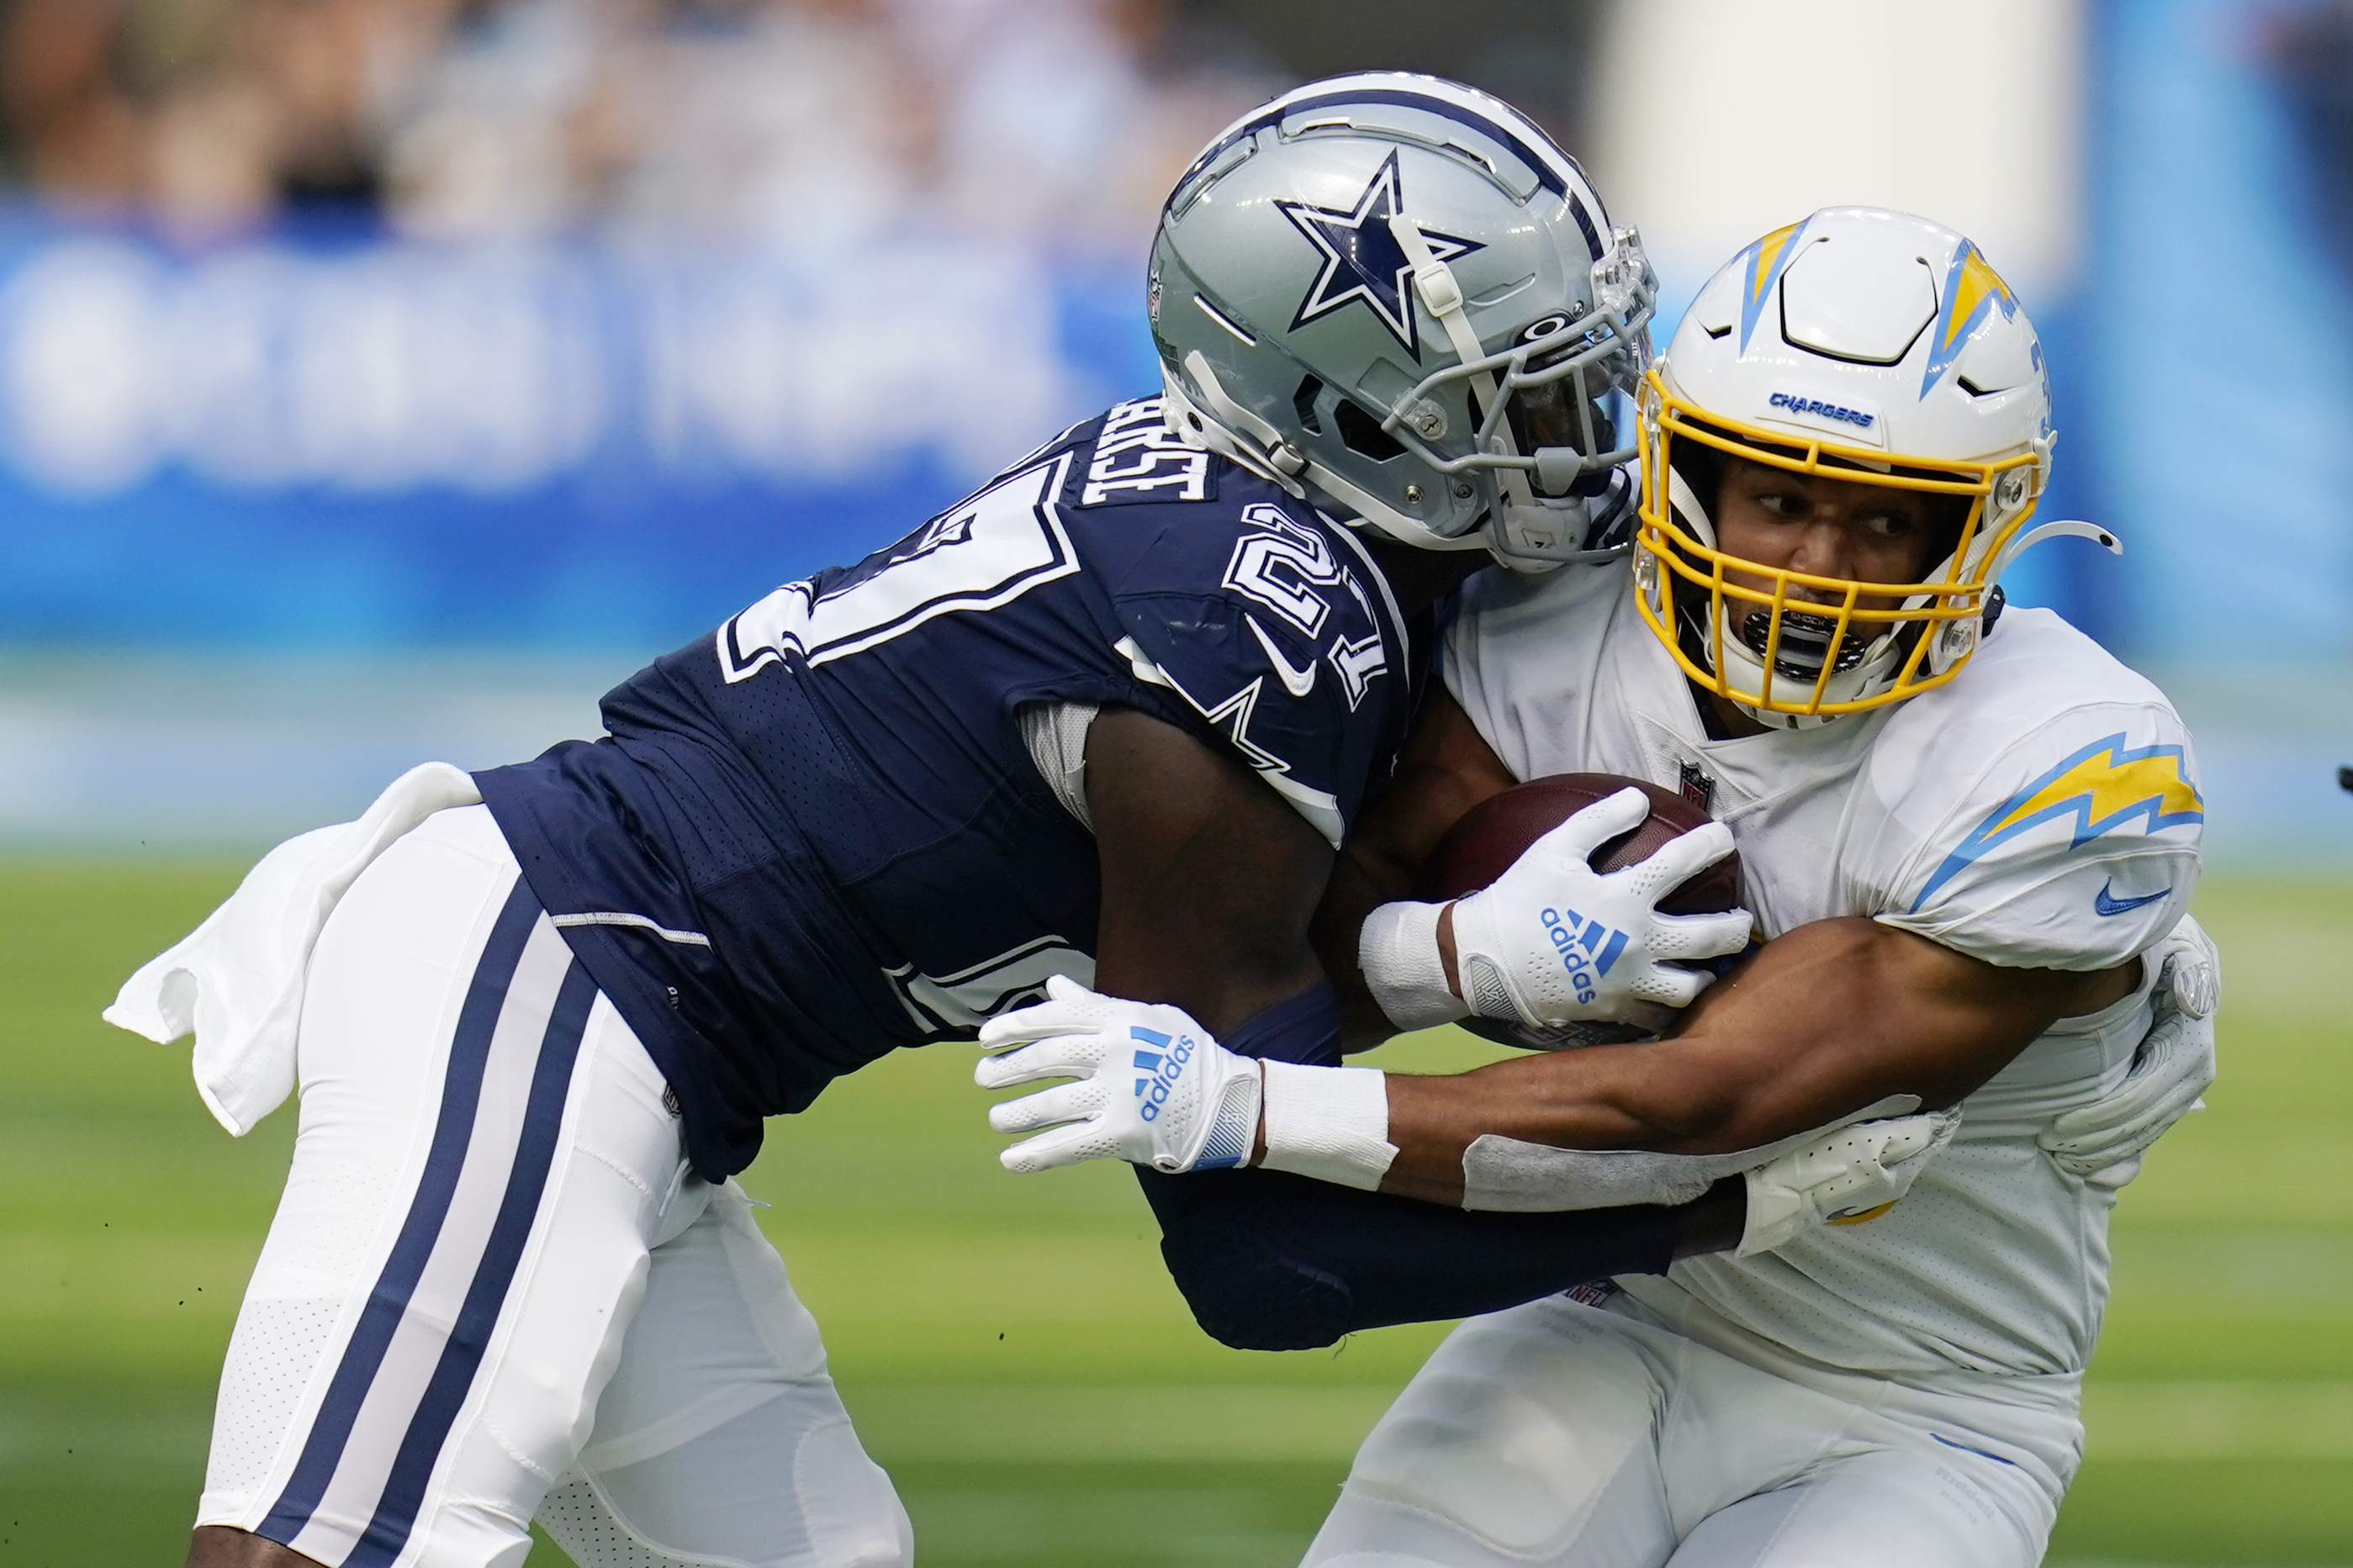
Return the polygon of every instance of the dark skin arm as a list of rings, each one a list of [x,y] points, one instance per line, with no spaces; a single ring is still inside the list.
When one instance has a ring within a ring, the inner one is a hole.
[[[1410,897],[1419,870],[1446,832],[1472,807],[1517,783],[1449,693],[1436,686],[1425,697],[1390,784],[1366,807],[1332,870],[1328,891],[1313,924],[1314,944],[1340,994],[1346,1050],[1369,1049],[1398,1032],[1373,999],[1357,966],[1357,934],[1366,915],[1382,903]],[[1443,949],[1452,981],[1451,947]]]
[[[1095,988],[1107,994],[1183,1007],[1213,1034],[1223,1034],[1260,1011],[1313,986],[1324,974],[1307,938],[1309,922],[1331,873],[1335,855],[1319,833],[1245,764],[1175,726],[1132,709],[1108,709],[1090,727],[1086,747],[1088,801],[1097,842],[1103,888]]]
[[[1130,709],[1102,712],[1090,730],[1086,750],[1088,795],[1101,865],[1103,908],[1098,932],[1097,988],[1108,994],[1180,1005],[1215,1034],[1330,975],[1340,988],[1351,1048],[1363,1049],[1390,1033],[1356,970],[1356,930],[1365,912],[1399,891],[1382,891],[1356,909],[1354,921],[1325,894],[1335,874],[1335,856],[1317,832],[1238,759],[1176,728]],[[1486,563],[1485,552],[1422,551],[1367,533],[1359,538],[1387,581],[1403,616],[1417,617]],[[1459,752],[1462,736],[1485,750],[1459,708],[1446,700],[1461,731],[1423,742],[1433,756]],[[1409,846],[1402,846],[1405,883],[1421,861]],[[1360,1039],[1362,1012],[1368,1007],[1380,1033]],[[1449,824],[1482,795],[1454,805],[1438,832]],[[1516,782],[1504,773],[1485,794]],[[1380,887],[1396,879],[1385,868]]]
[[[321,1568],[315,1560],[264,1538],[227,1527],[207,1526],[195,1529],[184,1568]]]

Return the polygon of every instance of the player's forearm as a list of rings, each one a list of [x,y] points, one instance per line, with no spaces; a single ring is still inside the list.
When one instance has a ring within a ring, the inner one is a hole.
[[[2064,1014],[2092,1010],[2130,988],[2136,966],[2097,975],[1996,968],[1871,920],[1841,919],[1815,922],[1778,938],[1692,1006],[1675,1037],[1647,1045],[1600,1047],[1504,1062],[1451,1079],[1390,1079],[1388,1141],[1398,1148],[1382,1190],[1443,1202],[1461,1192],[1463,1152],[1484,1133],[1567,1149],[1641,1149],[1672,1154],[1715,1154],[1762,1147],[1836,1121],[1891,1098],[1908,1096],[1930,1109],[1957,1104]]]
[[[1359,967],[1359,944],[1366,917],[1381,904],[1411,898],[1418,879],[1433,848],[1466,811],[1515,782],[1442,688],[1428,694],[1394,776],[1368,805],[1335,862],[1312,927],[1316,951],[1341,996],[1348,1050],[1365,1049],[1396,1034],[1399,1027],[1377,1001]]]
[[[1900,977],[1883,974],[1883,930],[1854,921],[1828,922],[1788,934],[1701,997],[1674,1038],[1646,1045],[1599,1047],[1507,1061],[1454,1078],[1390,1079],[1390,1141],[1398,1150],[1382,1190],[1439,1201],[1460,1201],[1465,1151],[1482,1134],[1567,1149],[1641,1149],[1677,1154],[1711,1154],[1759,1147],[1824,1124],[1903,1089],[1886,1086],[1891,1058],[1900,1079],[1907,1052],[1889,1049],[1884,1029],[1910,1016],[1902,1006],[1873,1005]]]
[[[1323,973],[1307,940],[1309,921],[1329,877],[1334,853],[1316,832],[1247,767],[1179,729],[1132,710],[1110,709],[1095,719],[1087,740],[1088,795],[1096,834],[1103,890],[1094,983],[1108,994],[1180,1005],[1212,1030],[1223,1030],[1321,982]]]
[[[1338,996],[1343,1024],[1344,1048],[1352,1052],[1372,1048],[1398,1032],[1374,997],[1358,964],[1358,939],[1366,918],[1377,906],[1404,894],[1404,879],[1392,877],[1393,886],[1384,885],[1377,865],[1370,865],[1352,847],[1339,855],[1311,928],[1311,942]]]
[[[1743,1114],[1746,1074],[1696,1075],[1675,1070],[1681,1052],[1667,1045],[1599,1047],[1499,1063],[1448,1078],[1388,1075],[1389,1142],[1398,1150],[1380,1187],[1384,1193],[1454,1205],[1463,1198],[1464,1153],[1480,1136],[1493,1135],[1558,1148],[1597,1150],[1639,1149],[1674,1153],[1716,1153],[1772,1142],[1786,1132],[1746,1141],[1736,1130],[1764,1119]]]

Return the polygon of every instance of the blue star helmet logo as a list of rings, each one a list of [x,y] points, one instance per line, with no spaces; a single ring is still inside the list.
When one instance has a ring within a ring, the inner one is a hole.
[[[1276,204],[1323,256],[1323,267],[1292,321],[1293,331],[1357,300],[1368,307],[1405,350],[1419,362],[1418,333],[1410,279],[1413,264],[1389,226],[1389,219],[1401,209],[1398,156],[1393,149],[1348,213],[1279,197]],[[1436,260],[1449,262],[1484,247],[1480,243],[1421,228],[1422,235]]]

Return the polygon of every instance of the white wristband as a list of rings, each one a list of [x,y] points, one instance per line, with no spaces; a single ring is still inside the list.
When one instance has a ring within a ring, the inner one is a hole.
[[[1377,1190],[1398,1151],[1387,1139],[1388,1120],[1385,1073],[1374,1068],[1311,1067],[1269,1060],[1262,1064],[1265,1149],[1261,1166],[1368,1191]]]
[[[1425,1029],[1469,1016],[1471,1008],[1450,989],[1438,943],[1437,926],[1446,905],[1402,901],[1380,905],[1368,915],[1360,929],[1358,963],[1375,999],[1389,1020],[1401,1030]]]

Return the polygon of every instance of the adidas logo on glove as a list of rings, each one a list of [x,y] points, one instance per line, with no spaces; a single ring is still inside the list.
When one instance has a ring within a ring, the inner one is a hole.
[[[1173,1088],[1194,1056],[1197,1043],[1189,1037],[1176,1038],[1141,1026],[1130,1026],[1130,1038],[1150,1045],[1156,1049],[1137,1049],[1133,1057],[1134,1067],[1146,1075],[1134,1080],[1134,1094],[1148,1100],[1140,1112],[1143,1120],[1148,1122],[1156,1120]]]
[[[1588,921],[1576,911],[1546,908],[1539,916],[1551,941],[1560,955],[1581,1005],[1594,1002],[1596,978],[1607,975],[1629,942],[1628,933],[1609,927],[1598,920]]]

